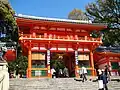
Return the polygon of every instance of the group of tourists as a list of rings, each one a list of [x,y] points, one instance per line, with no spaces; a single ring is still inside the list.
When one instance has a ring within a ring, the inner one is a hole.
[[[98,69],[97,72],[98,80],[98,84],[99,90],[108,90],[107,84],[109,80],[110,82],[110,74],[111,76],[110,71],[108,65],[105,65],[104,69]],[[82,82],[87,81],[87,76],[86,78],[87,72],[87,70],[83,64],[79,72],[80,76],[81,79],[82,77]]]
[[[54,67],[51,69],[52,78],[61,77],[59,78],[65,77],[69,77],[69,72],[67,67],[65,66],[63,70],[61,69],[60,68],[58,72],[57,72]]]

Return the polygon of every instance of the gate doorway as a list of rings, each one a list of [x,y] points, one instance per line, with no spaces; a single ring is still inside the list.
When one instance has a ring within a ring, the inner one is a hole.
[[[50,68],[54,67],[56,71],[56,76],[59,77],[59,71],[61,68],[63,72],[64,67],[67,67],[68,68],[69,76],[70,77],[74,77],[75,75],[75,57],[74,53],[70,52],[65,53],[61,53],[53,52],[55,53],[51,53],[50,67],[52,67]]]

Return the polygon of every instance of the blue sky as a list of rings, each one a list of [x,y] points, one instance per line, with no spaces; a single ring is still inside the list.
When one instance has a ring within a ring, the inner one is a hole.
[[[35,16],[48,17],[64,18],[67,18],[68,15],[70,11],[71,11],[75,8],[81,9],[81,10],[85,11],[85,7],[88,3],[96,1],[94,0],[9,0],[11,5],[12,5],[12,7],[16,12],[18,14],[33,15]]]

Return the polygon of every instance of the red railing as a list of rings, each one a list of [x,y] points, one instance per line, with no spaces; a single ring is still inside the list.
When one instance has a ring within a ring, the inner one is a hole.
[[[42,40],[40,39],[47,40],[59,40],[63,41],[61,40],[66,41],[79,41],[82,40],[80,41],[92,42],[90,41],[94,42],[92,41],[97,42],[102,42],[101,38],[93,38],[89,36],[83,36],[79,37],[81,36],[78,37],[77,35],[66,35],[60,36],[62,35],[58,35],[52,34],[54,35],[51,34],[47,35],[46,33],[41,35],[31,34],[24,34],[22,35],[21,33],[20,38],[25,39],[35,39],[40,40],[38,39]]]

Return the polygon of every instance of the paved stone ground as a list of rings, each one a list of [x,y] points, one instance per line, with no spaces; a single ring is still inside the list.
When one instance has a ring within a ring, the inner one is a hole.
[[[98,84],[97,82],[87,81],[83,83],[84,82],[79,81],[79,79],[75,80],[74,78],[60,78],[50,79],[45,78],[41,79],[10,79],[10,89],[8,90],[98,90]],[[108,86],[109,90],[120,90],[120,82],[114,81],[110,81],[108,84]],[[117,78],[119,78],[118,76]]]

